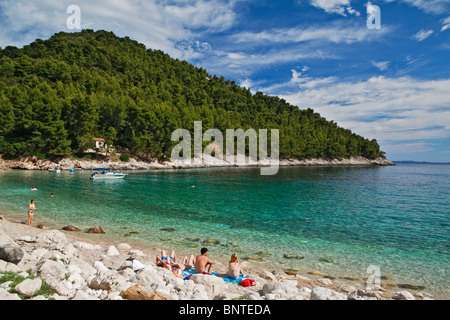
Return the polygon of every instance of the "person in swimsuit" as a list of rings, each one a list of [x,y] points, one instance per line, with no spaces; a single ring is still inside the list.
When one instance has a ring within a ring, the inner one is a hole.
[[[227,273],[228,278],[232,280],[237,280],[242,273],[242,269],[238,260],[238,258],[237,254],[233,254],[229,262],[229,269]]]
[[[32,199],[29,205],[28,215],[29,217],[27,223],[27,225],[31,225],[33,220],[34,212],[34,211],[36,208],[34,203],[34,199],[33,201]]]
[[[156,257],[156,265],[167,269],[170,269],[171,264],[167,257],[166,252],[167,251],[163,250],[161,252],[161,257]],[[175,253],[172,249],[169,259],[172,260],[172,263],[175,263],[176,258]]]
[[[209,253],[208,252],[207,248],[202,248],[201,251],[201,255],[200,255],[196,257],[194,267],[195,265],[195,272],[198,273],[206,274],[210,274],[210,271],[211,267],[214,263],[214,262],[205,256]]]
[[[161,252],[161,257],[156,257],[156,265],[160,267],[162,267],[173,272],[174,275],[178,277],[182,274],[182,271],[191,269],[194,264],[194,258],[193,254],[189,259],[185,256],[183,259],[182,264],[180,264],[176,263],[176,255],[173,249],[169,257],[167,257],[166,252],[167,251],[163,250]]]
[[[193,266],[194,268],[195,263],[195,259],[194,255],[191,255],[189,258],[186,256],[185,255],[182,261],[182,265],[184,268],[184,270],[190,270]]]

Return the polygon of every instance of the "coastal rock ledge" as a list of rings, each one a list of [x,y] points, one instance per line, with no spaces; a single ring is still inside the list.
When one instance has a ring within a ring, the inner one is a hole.
[[[45,300],[220,300],[240,299],[249,300],[321,300],[414,299],[419,300],[430,299],[422,294],[414,295],[407,291],[389,293],[381,287],[372,291],[366,289],[340,284],[330,281],[318,281],[312,274],[310,278],[298,275],[290,275],[278,270],[274,271],[262,270],[246,265],[245,269],[253,274],[252,278],[256,281],[256,286],[244,287],[237,284],[225,282],[220,277],[198,274],[187,280],[177,277],[170,271],[155,265],[155,256],[158,252],[146,253],[132,248],[127,244],[121,243],[116,247],[112,245],[103,246],[80,241],[79,233],[64,232],[57,230],[43,230],[2,219],[0,223],[0,238],[4,244],[19,246],[24,254],[23,258],[15,263],[0,260],[0,300],[17,300],[22,299]],[[215,271],[223,274],[226,270],[226,266],[218,262],[215,266]],[[1,281],[6,274],[10,279],[12,274],[17,274],[15,281]],[[137,256],[140,266],[137,271],[132,261]]]
[[[56,160],[40,159],[34,156],[24,157],[13,160],[5,160],[0,156],[0,170],[16,169],[27,170],[43,170],[54,169],[67,170],[71,169],[92,170],[96,168],[110,168],[114,170],[144,170],[201,168],[212,167],[257,167],[266,165],[264,164],[249,164],[246,156],[246,164],[237,164],[225,161],[220,161],[213,157],[205,157],[200,164],[193,164],[192,160],[182,161],[151,162],[143,161],[132,158],[127,162],[109,159],[101,161],[93,160],[79,160],[67,158],[63,158]],[[384,166],[395,165],[390,160],[381,157],[373,160],[361,157],[352,157],[348,159],[330,159],[280,160],[279,167],[288,166],[374,166],[372,165]]]

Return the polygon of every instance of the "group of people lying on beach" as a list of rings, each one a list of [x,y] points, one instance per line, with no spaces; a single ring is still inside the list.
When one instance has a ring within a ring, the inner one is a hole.
[[[207,257],[208,252],[208,248],[202,248],[199,256],[195,257],[192,254],[189,258],[185,255],[180,264],[176,262],[176,255],[173,249],[168,258],[165,250],[161,250],[161,257],[156,257],[156,265],[167,269],[172,271],[176,276],[180,276],[184,270],[189,270],[194,269],[195,273],[200,274],[204,274],[211,275],[211,268],[214,263],[212,260]],[[237,255],[233,254],[229,262],[229,267],[227,272],[226,277],[231,280],[237,280],[240,276],[244,276]]]

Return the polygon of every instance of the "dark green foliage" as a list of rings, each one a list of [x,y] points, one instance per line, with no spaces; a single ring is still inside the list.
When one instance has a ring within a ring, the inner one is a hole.
[[[130,154],[128,153],[123,153],[122,155],[121,153],[120,160],[124,162],[128,162],[130,158]]]
[[[384,154],[375,140],[370,141],[323,118],[311,109],[302,110],[277,97],[271,97],[259,92],[254,95],[247,89],[239,87],[232,81],[208,74],[204,69],[195,67],[186,62],[173,59],[163,52],[151,50],[127,37],[118,39],[112,32],[85,30],[78,33],[60,33],[45,41],[39,39],[22,49],[7,47],[0,51],[0,152],[10,157],[28,154],[59,154],[78,153],[92,145],[91,137],[102,137],[119,150],[127,150],[132,154],[148,158],[165,158],[170,156],[172,147],[171,134],[175,129],[185,128],[193,132],[194,121],[203,121],[203,129],[216,128],[223,132],[227,129],[280,129],[280,153],[282,157],[300,159],[317,157],[346,158],[359,155],[369,158],[376,158]]]

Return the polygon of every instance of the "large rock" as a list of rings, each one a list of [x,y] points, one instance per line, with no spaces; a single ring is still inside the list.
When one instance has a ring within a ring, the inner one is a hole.
[[[47,276],[45,280],[45,281],[51,289],[55,291],[58,295],[63,297],[71,295],[71,290],[66,286],[64,282],[51,276]]]
[[[71,274],[74,273],[79,273],[83,276],[85,277],[96,273],[98,271],[97,270],[85,261],[80,259],[76,257],[71,257],[66,261],[67,265],[67,269]]]
[[[90,295],[86,292],[82,290],[78,290],[72,298],[69,299],[72,300],[99,300],[98,298]]]
[[[316,287],[312,289],[311,294],[310,300],[347,300],[347,297],[343,294],[334,291],[327,288],[321,287]]]
[[[90,228],[89,228],[87,232],[90,233],[100,234],[104,234],[105,233],[103,229],[99,226],[94,226]]]
[[[0,260],[0,271],[3,272],[21,272],[24,270],[20,268],[20,267],[15,264],[9,262],[3,261],[5,260]]]
[[[43,233],[40,234],[33,239],[34,242],[44,244],[55,244],[64,245],[68,243],[68,241],[64,233],[61,232],[57,230],[50,230],[50,231]]]
[[[16,294],[12,294],[10,293],[6,290],[2,288],[0,288],[0,300],[21,300],[19,296]]]
[[[96,275],[89,283],[89,287],[96,290],[113,290],[122,291],[126,284],[126,279],[118,273],[114,271],[102,273]]]
[[[44,279],[48,278],[49,277],[53,277],[56,279],[62,280],[64,279],[66,274],[66,270],[62,262],[58,261],[48,260],[43,260],[37,264],[35,269],[32,270],[32,274],[37,275]]]
[[[226,290],[227,288],[225,281],[221,278],[216,276],[211,275],[195,274],[190,277],[191,281],[192,280],[197,284],[203,285],[206,291],[210,297],[212,297],[220,294]]]
[[[151,268],[148,269],[146,268],[137,272],[130,280],[131,282],[145,284],[151,286],[149,285],[156,284],[160,284],[164,283],[164,278],[154,270]]]
[[[105,251],[107,255],[111,256],[120,255],[120,253],[115,246],[111,245],[105,250]]]
[[[415,298],[410,292],[406,291],[402,291],[398,292],[395,292],[392,297],[395,300],[416,300]]]
[[[14,287],[14,291],[27,297],[32,297],[35,293],[37,291],[41,289],[42,284],[42,280],[38,278],[34,279],[33,280],[28,278],[23,281]]]
[[[259,276],[266,280],[272,281],[276,281],[276,278],[272,272],[267,271],[263,271],[259,273]]]
[[[0,259],[9,262],[16,264],[18,264],[22,259],[24,255],[24,252],[21,247],[16,244],[11,244],[7,243],[7,244],[0,245]]]
[[[24,255],[24,253],[20,246],[14,242],[14,240],[2,231],[0,231],[0,259],[5,261],[14,263],[15,264],[19,263],[22,259]]]
[[[72,225],[69,225],[64,227],[63,226],[62,230],[69,231],[80,231],[82,230]]]
[[[264,285],[262,289],[262,294],[264,295],[271,294],[275,295],[277,294],[282,298],[288,299],[294,297],[298,294],[297,281],[293,281],[269,282],[265,284]]]
[[[137,284],[130,287],[126,290],[121,295],[123,299],[132,300],[168,300],[167,296],[158,292],[154,290],[148,286],[143,284]]]

